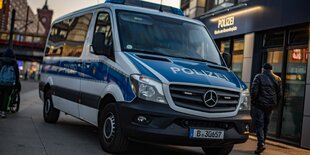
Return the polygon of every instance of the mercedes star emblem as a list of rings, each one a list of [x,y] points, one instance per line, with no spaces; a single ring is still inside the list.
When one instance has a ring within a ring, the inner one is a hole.
[[[215,106],[216,106],[216,105],[218,101],[218,97],[215,91],[213,90],[208,90],[204,95],[204,99],[203,97],[204,102],[207,107],[211,108]]]

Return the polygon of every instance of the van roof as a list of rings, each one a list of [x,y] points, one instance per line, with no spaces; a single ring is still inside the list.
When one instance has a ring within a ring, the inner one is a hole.
[[[90,12],[93,10],[99,9],[102,8],[108,8],[112,10],[112,11],[119,10],[125,10],[138,12],[152,14],[159,15],[161,16],[174,18],[190,22],[195,23],[200,25],[204,25],[204,24],[197,20],[196,20],[186,17],[178,15],[172,13],[162,12],[161,11],[147,8],[129,5],[120,4],[110,3],[101,3],[103,4],[99,4],[82,9],[72,12],[60,17],[53,21],[53,24],[58,22],[64,19],[72,17],[77,16],[86,12]]]

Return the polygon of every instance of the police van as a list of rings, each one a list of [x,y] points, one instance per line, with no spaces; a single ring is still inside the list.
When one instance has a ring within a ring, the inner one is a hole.
[[[183,16],[181,11],[175,8],[138,1],[108,0],[105,3],[77,11],[66,15],[54,21],[48,38],[41,70],[41,79],[39,87],[40,97],[44,103],[43,110],[44,120],[49,123],[56,123],[59,117],[60,111],[97,126],[100,143],[104,150],[111,153],[120,153],[126,151],[130,141],[134,140],[158,143],[201,147],[206,154],[228,154],[235,144],[245,142],[248,138],[250,118],[249,112],[250,108],[249,93],[247,87],[226,65],[225,58],[229,61],[229,56],[221,56],[214,42],[203,23]]]

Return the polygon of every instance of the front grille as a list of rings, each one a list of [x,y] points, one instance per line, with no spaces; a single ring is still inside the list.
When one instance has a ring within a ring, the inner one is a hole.
[[[225,112],[230,112],[235,111],[238,105],[239,101],[240,94],[239,92],[220,89],[211,88],[194,86],[176,85],[170,85],[170,93],[172,98],[174,102],[177,106],[189,109],[206,112],[212,113]],[[205,105],[203,98],[205,93],[210,90],[211,90],[215,91],[218,97],[218,101],[216,105],[215,106],[211,108]]]
[[[210,121],[206,121],[192,120],[182,119],[178,119],[174,121],[180,126],[184,127],[189,128],[187,127],[198,128],[206,128],[223,129],[227,130],[233,128],[235,128],[235,124],[232,122],[226,122]]]

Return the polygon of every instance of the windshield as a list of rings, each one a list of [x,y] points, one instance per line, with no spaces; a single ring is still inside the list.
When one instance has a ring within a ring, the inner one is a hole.
[[[205,27],[200,25],[172,18],[148,14],[139,13],[126,11],[117,11],[118,25],[121,44],[122,50],[155,54],[168,56],[195,60],[206,61],[220,65],[223,65],[220,56],[217,50]]]

